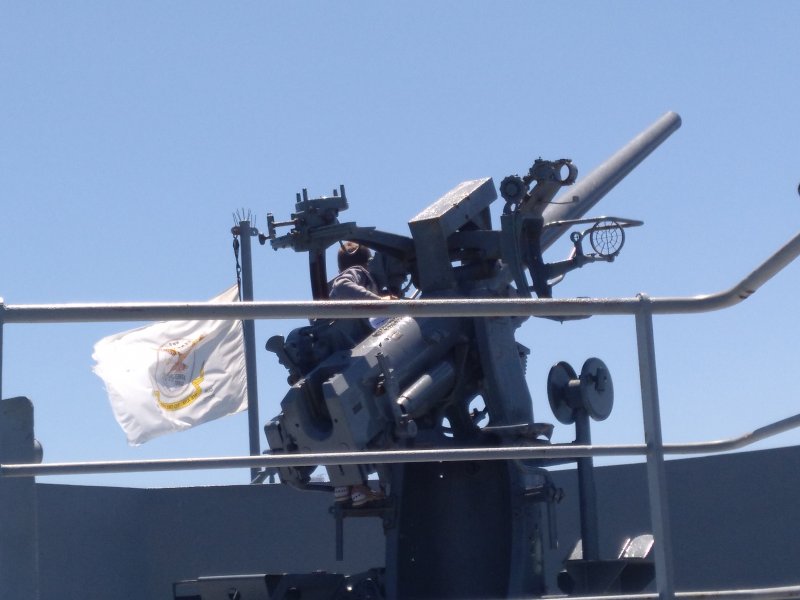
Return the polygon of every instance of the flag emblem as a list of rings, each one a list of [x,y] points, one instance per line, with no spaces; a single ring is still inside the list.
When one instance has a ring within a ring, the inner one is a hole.
[[[163,409],[172,411],[181,409],[193,403],[200,395],[202,391],[202,384],[205,377],[204,370],[204,364],[197,365],[195,347],[203,341],[204,335],[192,340],[185,339],[171,340],[157,348],[157,360],[152,371],[151,377],[154,389],[153,394],[158,405]]]

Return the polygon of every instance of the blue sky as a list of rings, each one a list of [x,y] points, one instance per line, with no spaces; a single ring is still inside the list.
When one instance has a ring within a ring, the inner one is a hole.
[[[684,126],[592,211],[644,220],[645,227],[631,231],[619,260],[575,271],[555,291],[557,296],[695,295],[731,286],[800,230],[799,4],[791,2],[575,2],[565,5],[538,2],[272,3],[150,2],[86,3],[4,2],[0,7],[0,188],[4,218],[0,219],[0,294],[7,304],[144,301],[200,301],[214,296],[235,281],[230,229],[236,209],[251,209],[262,228],[268,211],[287,218],[302,187],[315,197],[345,184],[351,206],[345,219],[407,235],[407,220],[462,180],[524,172],[535,158],[571,158],[583,176],[669,109],[681,114]],[[674,442],[728,437],[798,412],[793,383],[798,358],[796,293],[800,267],[793,264],[744,304],[717,314],[657,318],[655,328],[665,441]],[[139,324],[8,325],[4,328],[2,396],[28,395],[36,405],[36,429],[48,462],[247,454],[246,415],[241,414],[130,449],[112,415],[102,384],[91,371],[92,344],[102,337]],[[597,443],[641,442],[641,415],[633,320],[617,316],[561,325],[536,319],[525,324],[518,338],[533,350],[528,376],[537,420],[552,421],[543,383],[551,364],[565,359],[578,369],[586,358],[597,355],[610,366],[616,389],[615,411],[592,431]],[[263,301],[309,298],[304,256],[255,247],[256,298]],[[59,482],[134,485],[243,482],[246,471],[61,478]],[[258,352],[261,421],[274,415],[286,390],[285,375],[272,354]],[[297,323],[263,322],[257,324],[259,349],[270,334],[287,332]],[[569,252],[564,239],[547,254],[552,261]],[[765,445],[797,444],[800,435],[789,434]],[[569,441],[573,432],[561,425],[555,441]]]

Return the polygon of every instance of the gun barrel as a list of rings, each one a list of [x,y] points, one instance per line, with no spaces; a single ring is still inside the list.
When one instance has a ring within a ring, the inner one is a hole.
[[[675,131],[681,126],[681,118],[676,112],[667,112],[661,117],[602,164],[563,194],[557,198],[545,209],[543,216],[545,223],[555,221],[580,218],[584,215],[618,183],[626,176]],[[548,248],[567,230],[569,226],[554,226],[546,229],[542,234],[541,243],[542,250]]]

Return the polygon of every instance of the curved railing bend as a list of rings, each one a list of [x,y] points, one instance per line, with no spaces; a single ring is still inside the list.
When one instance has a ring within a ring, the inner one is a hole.
[[[640,310],[642,295],[631,298],[583,298],[561,299],[497,298],[477,299],[427,299],[380,301],[262,301],[223,303],[192,302],[188,303],[80,303],[41,305],[7,305],[0,298],[0,324],[137,321],[193,319],[289,319],[394,316],[435,317],[549,316],[630,315]],[[686,297],[652,297],[647,300],[652,314],[696,313],[713,311],[732,306],[747,298],[800,254],[800,232],[750,274],[729,289],[711,294]]]

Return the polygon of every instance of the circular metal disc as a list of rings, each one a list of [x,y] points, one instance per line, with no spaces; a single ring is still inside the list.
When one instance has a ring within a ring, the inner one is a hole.
[[[584,408],[592,418],[597,421],[605,420],[611,413],[613,406],[613,384],[609,370],[601,360],[596,358],[590,358],[583,365],[580,378],[581,384],[581,397]]]
[[[569,406],[567,393],[569,381],[577,379],[577,375],[574,369],[567,363],[562,361],[551,367],[547,381],[547,390],[549,403],[552,411],[557,420],[563,424],[569,424],[574,423],[575,419],[574,410]]]

